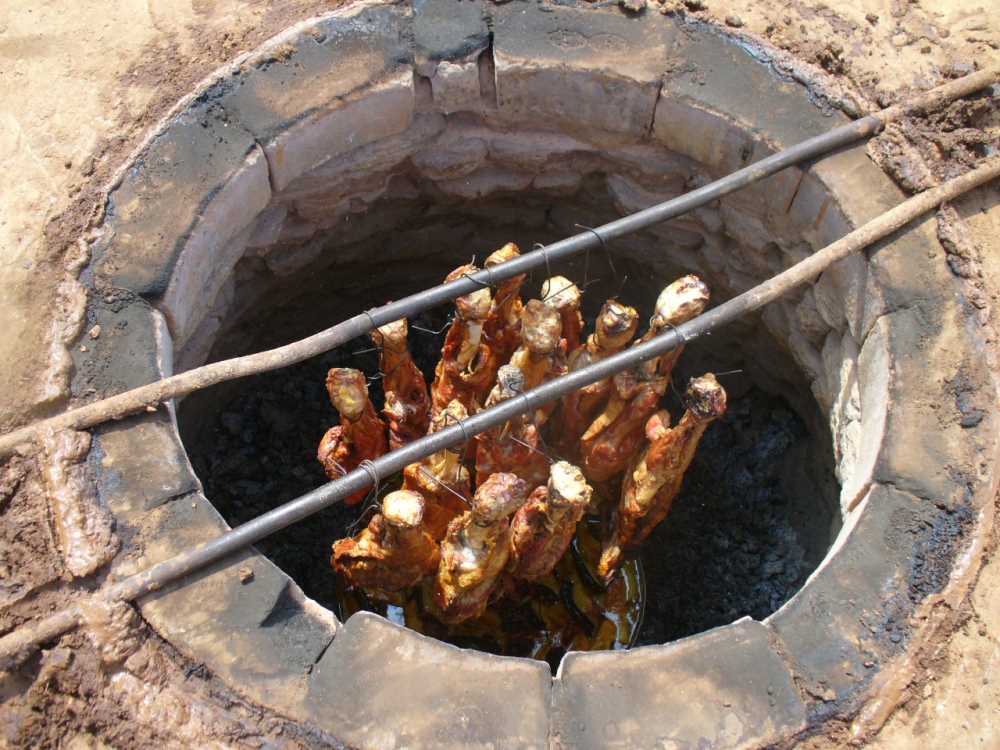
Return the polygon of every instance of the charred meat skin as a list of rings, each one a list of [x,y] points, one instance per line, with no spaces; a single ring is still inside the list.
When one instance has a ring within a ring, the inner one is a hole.
[[[326,385],[331,401],[340,414],[340,424],[328,430],[320,441],[317,457],[329,478],[336,479],[357,468],[364,460],[373,460],[387,452],[386,428],[368,397],[367,383],[364,374],[357,370],[348,368],[333,368],[327,374]],[[359,503],[367,494],[368,490],[361,490],[345,499],[345,504],[352,505]]]
[[[484,326],[492,308],[493,298],[490,289],[484,288],[455,299],[456,315],[447,333],[431,390],[432,410],[434,414],[444,410],[452,400],[458,400],[471,414],[477,410],[479,396],[488,392],[492,384],[492,374],[488,368],[480,366],[482,359],[489,357],[489,353],[483,350],[489,347],[483,336]],[[453,281],[479,270],[475,265],[467,264],[457,268],[445,278],[445,283]]]
[[[373,517],[366,528],[354,537],[339,540],[333,545],[332,566],[354,587],[361,588],[373,597],[383,599],[414,585],[424,578],[435,573],[440,559],[438,545],[423,524],[425,502],[420,494],[404,490],[389,493],[383,500],[381,512]]]
[[[477,489],[471,510],[452,521],[441,547],[441,556],[433,593],[437,618],[447,624],[456,624],[482,615],[499,583],[509,559],[511,538],[510,517],[527,499],[528,485],[512,473],[499,473],[491,476]]]
[[[588,337],[585,345],[571,354],[568,361],[568,370],[572,372],[601,360],[624,349],[635,334],[638,324],[638,312],[633,308],[613,300],[608,300],[601,309],[595,324],[595,332]],[[564,455],[577,455],[580,438],[609,399],[612,383],[610,377],[582,388],[564,397],[560,405],[558,424],[558,446]]]
[[[466,511],[471,501],[471,487],[469,471],[462,463],[463,445],[437,452],[404,468],[403,489],[417,492],[425,498],[424,525],[435,540],[441,541],[451,520]],[[467,418],[468,414],[461,403],[455,400],[431,420],[430,434]]]
[[[669,416],[666,411],[657,412],[648,420],[645,430],[648,443],[629,468],[625,476],[620,501],[615,515],[612,533],[602,552],[598,573],[607,580],[611,578],[621,563],[625,549],[641,544],[667,515],[681,487],[684,476],[694,456],[700,440],[709,424],[723,415],[727,404],[726,393],[712,373],[691,380],[685,395],[687,407],[679,423],[674,428],[669,428]]]
[[[536,580],[550,574],[569,546],[577,526],[591,500],[592,489],[578,468],[563,460],[552,465],[547,485],[536,488],[525,503],[515,514],[511,523],[512,549],[509,570],[514,577],[529,580]]]

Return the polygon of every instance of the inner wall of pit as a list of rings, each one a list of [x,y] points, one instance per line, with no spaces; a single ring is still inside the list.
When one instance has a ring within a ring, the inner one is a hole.
[[[377,305],[439,283],[450,270],[513,240],[526,251],[680,194],[720,176],[720,167],[694,159],[700,148],[736,149],[745,137],[718,117],[698,133],[670,133],[671,146],[616,134],[600,127],[544,128],[533,122],[498,121],[482,98],[473,111],[441,112],[431,81],[418,75],[411,78],[417,111],[404,129],[322,164],[278,189],[249,226],[224,228],[229,239],[208,271],[186,274],[183,256],[163,307],[174,334],[177,370],[290,342]],[[730,415],[702,450],[739,452],[702,462],[669,521],[645,553],[651,607],[640,643],[675,638],[749,614],[761,619],[781,605],[819,564],[841,527],[838,478],[850,461],[856,425],[842,419],[845,391],[835,283],[795,293],[769,309],[689,346],[674,380],[680,389],[691,374],[737,371],[721,378],[730,395]],[[182,435],[211,500],[234,526],[325,481],[314,455],[318,437],[337,420],[321,386],[329,366],[354,366],[374,375],[378,358],[361,339],[304,365],[195,394],[178,411]],[[582,285],[588,322],[606,298],[616,295],[648,317],[658,290],[681,274],[696,273],[710,285],[714,304],[726,300],[808,255],[813,249],[791,208],[797,193],[776,196],[772,186],[753,188],[550,269]],[[322,604],[333,605],[333,575],[328,566],[328,547],[358,517],[359,509],[336,507],[258,545]],[[712,588],[709,601],[691,574],[712,576],[740,553],[751,560],[752,581],[736,577]],[[410,344],[429,379],[444,336],[413,330]],[[690,545],[715,563],[699,571],[662,557],[664,546]],[[393,118],[393,97],[376,90],[366,114],[376,123]],[[442,307],[414,321],[429,330],[442,328],[451,310]],[[655,599],[685,597],[706,612],[692,615]],[[491,75],[481,56],[465,65],[479,82]],[[544,267],[524,287],[525,299],[538,295]],[[730,513],[719,510],[714,530],[712,501],[730,503]],[[668,395],[667,404],[677,419],[679,403]],[[696,137],[702,142],[678,144],[677,139]],[[380,384],[370,390],[380,406]]]

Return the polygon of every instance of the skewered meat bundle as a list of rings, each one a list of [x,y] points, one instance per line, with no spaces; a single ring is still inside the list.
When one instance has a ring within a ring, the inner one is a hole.
[[[616,633],[631,632],[622,612],[641,612],[641,569],[624,554],[643,542],[669,512],[706,427],[725,412],[727,395],[711,373],[690,381],[685,412],[675,427],[661,405],[681,348],[564,396],[562,401],[513,418],[476,436],[469,444],[450,447],[404,467],[402,488],[385,496],[380,510],[360,533],[334,543],[332,564],[346,586],[398,607],[416,622],[428,614],[442,627],[473,633],[505,627],[501,607],[535,607],[534,620],[569,628],[548,644],[609,644]],[[564,374],[618,353],[632,342],[640,319],[637,310],[613,298],[605,302],[585,339],[581,290],[566,277],[553,276],[543,282],[540,298],[522,302],[523,274],[490,288],[484,287],[455,300],[456,314],[446,335],[430,391],[408,348],[406,319],[382,326],[371,335],[379,349],[385,395],[382,423],[369,399],[364,375],[355,369],[332,369],[326,383],[342,422],[325,434],[317,454],[332,479],[385,452],[447,427]],[[709,289],[695,276],[684,276],[662,290],[640,344],[700,314],[708,303]],[[487,257],[487,269],[519,256],[517,245],[509,243]],[[477,270],[471,263],[453,270],[448,282]],[[366,495],[362,490],[346,500],[354,504]]]
[[[613,387],[605,409],[591,424],[580,440],[580,451],[584,472],[591,481],[603,482],[622,472],[642,443],[644,423],[654,412],[670,381],[671,374],[679,356],[680,348],[631,369],[617,373],[612,379]],[[649,329],[636,343],[642,343],[663,332],[666,328],[678,325],[700,314],[708,303],[708,287],[695,276],[685,276],[669,285],[659,295]]]
[[[493,298],[490,289],[485,288],[455,299],[456,315],[446,335],[441,358],[437,365],[432,390],[432,410],[436,413],[446,408],[451,401],[458,400],[469,412],[474,412],[479,398],[487,393],[492,386],[491,375],[488,368],[479,366],[482,359],[488,357],[488,353],[483,351],[488,345],[483,336],[483,328],[492,308]],[[445,282],[454,281],[479,270],[475,265],[467,264],[455,269],[445,278]]]
[[[335,479],[357,468],[364,460],[373,460],[387,452],[386,427],[376,413],[369,399],[366,378],[359,370],[346,368],[332,368],[327,375],[326,385],[331,401],[340,414],[340,425],[330,428],[322,438],[316,455],[330,479]],[[362,490],[344,499],[347,505],[358,504],[367,494],[367,490]]]
[[[562,347],[565,354],[569,355],[575,352],[580,346],[584,322],[581,312],[582,294],[578,287],[568,279],[562,276],[554,276],[543,282],[541,289],[541,298],[543,303],[555,310],[560,314],[562,325]]]
[[[489,429],[476,437],[476,482],[481,485],[491,474],[503,472],[516,472],[529,483],[529,490],[545,482],[549,463],[542,449],[538,426],[526,415],[520,415],[499,426]],[[505,365],[498,371],[498,381],[487,399],[485,406],[489,408],[511,398],[524,391],[524,379],[522,371],[514,365]]]

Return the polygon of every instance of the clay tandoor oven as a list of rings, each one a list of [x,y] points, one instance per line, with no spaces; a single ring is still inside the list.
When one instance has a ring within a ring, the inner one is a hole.
[[[994,394],[943,252],[929,228],[922,225],[824,272],[812,286],[687,350],[680,375],[739,369],[725,381],[734,409],[703,445],[704,458],[645,562],[652,569],[643,646],[626,652],[569,653],[557,665],[457,648],[361,612],[342,624],[328,608],[326,551],[351,517],[335,508],[246,553],[139,602],[143,616],[174,646],[252,699],[360,747],[731,747],[786,742],[885,695],[923,636],[921,614],[935,598],[959,586],[990,509]],[[218,73],[178,106],[119,176],[84,279],[92,288],[88,319],[110,333],[76,354],[76,390],[117,391],[219,358],[285,343],[386,301],[439,282],[449,270],[512,239],[527,249],[664,200],[844,122],[854,106],[820,76],[806,76],[794,61],[716,29],[649,12],[631,16],[612,6],[427,1],[406,5],[356,4],[299,25]],[[338,363],[371,370],[360,340],[308,364],[189,398],[179,406],[101,427],[92,457],[102,493],[128,546],[115,575],[143,569],[320,483],[314,443],[336,415],[321,396],[324,369]],[[648,313],[658,288],[685,272],[703,277],[717,303],[756,284],[903,199],[860,146],[777,176],[662,226],[611,243],[612,266],[601,251],[554,270],[588,285],[590,313],[613,293]],[[432,358],[440,341],[429,334],[416,355]],[[429,330],[448,312],[426,315]]]

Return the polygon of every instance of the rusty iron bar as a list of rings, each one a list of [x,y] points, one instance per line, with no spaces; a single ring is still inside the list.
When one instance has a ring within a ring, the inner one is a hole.
[[[1000,156],[985,160],[979,168],[911,198],[774,277],[695,318],[641,344],[543,384],[384,455],[351,472],[195,548],[114,583],[98,594],[109,600],[130,601],[153,592],[222,559],[367,487],[378,486],[381,480],[434,453],[469,441],[473,436],[585,386],[663,354],[710,333],[718,327],[741,318],[796,288],[812,281],[830,265],[900,229],[924,213],[1000,175]],[[0,670],[10,668],[37,646],[78,625],[83,617],[81,608],[78,604],[0,638]]]
[[[273,349],[205,365],[59,414],[0,436],[0,457],[7,455],[19,445],[36,439],[45,429],[84,429],[133,414],[216,384],[295,364],[337,347],[374,329],[507,279],[597,247],[606,247],[607,242],[687,213],[787,168],[877,134],[887,123],[910,113],[927,111],[991,85],[1000,77],[1000,65],[995,65],[917,95],[913,99],[866,116],[760,160],[693,191],[616,220],[537,249],[506,262],[408,296],[397,301],[367,311],[302,340]]]

